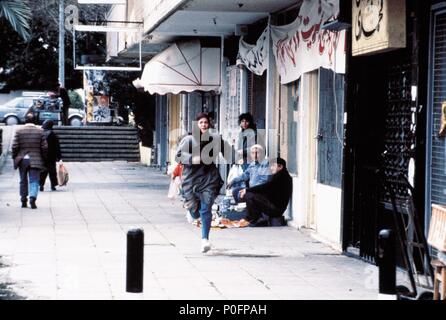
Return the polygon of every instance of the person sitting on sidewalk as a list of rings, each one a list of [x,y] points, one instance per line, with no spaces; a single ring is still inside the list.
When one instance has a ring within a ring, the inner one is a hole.
[[[239,176],[233,179],[227,186],[228,189],[232,189],[232,193],[234,198],[237,203],[244,202],[239,196],[240,190],[245,189],[246,183],[251,187],[266,183],[270,180],[271,176],[271,172],[269,167],[269,163],[265,156],[264,148],[260,145],[256,144],[251,147],[251,162],[246,170]]]
[[[288,205],[292,192],[292,179],[286,167],[286,161],[280,157],[271,163],[271,170],[273,175],[271,180],[263,184],[258,185],[245,189],[240,190],[240,198],[246,201],[248,213],[247,221],[251,227],[273,225],[285,225],[283,215]]]
[[[27,207],[28,195],[30,196],[30,204],[32,209],[37,209],[36,203],[39,187],[40,171],[45,169],[45,163],[47,156],[48,146],[43,129],[40,128],[34,125],[35,119],[32,114],[27,114],[25,122],[27,123],[22,127],[16,130],[13,140],[12,147],[12,157],[14,161],[14,168],[20,170],[20,193],[22,205],[22,209]]]

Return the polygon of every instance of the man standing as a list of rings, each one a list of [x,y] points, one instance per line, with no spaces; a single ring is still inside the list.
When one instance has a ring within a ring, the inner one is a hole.
[[[64,125],[68,125],[69,108],[71,107],[71,103],[68,92],[66,89],[59,84],[58,87],[58,94],[57,96],[61,98],[63,103],[62,111],[62,115],[63,119],[62,120]]]
[[[17,130],[14,136],[12,147],[12,155],[14,162],[14,168],[19,169],[20,175],[20,193],[22,205],[22,208],[27,208],[28,194],[30,197],[30,205],[32,209],[37,209],[36,203],[39,187],[40,171],[46,169],[44,164],[47,156],[48,148],[47,142],[45,138],[43,130],[34,125],[35,120],[33,114],[28,114],[26,117],[26,124]]]
[[[277,160],[271,162],[271,171],[273,175],[271,180],[263,184],[240,190],[240,198],[245,200],[247,204],[248,216],[247,220],[248,220],[250,226],[266,226],[275,223],[270,223],[280,218],[283,221],[278,225],[284,225],[283,213],[285,212],[292,194],[292,179],[287,170],[285,160],[281,158],[277,158]]]

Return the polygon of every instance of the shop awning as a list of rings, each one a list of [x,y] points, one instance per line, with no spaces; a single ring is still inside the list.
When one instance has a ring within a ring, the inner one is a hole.
[[[151,59],[145,66],[141,77],[132,82],[136,88],[143,88],[151,94],[158,94],[163,95],[169,93],[177,94],[181,92],[204,91],[214,91],[219,92],[221,85],[221,52],[220,48],[210,48],[202,47],[199,40],[191,40],[193,41],[175,43],[168,48]]]

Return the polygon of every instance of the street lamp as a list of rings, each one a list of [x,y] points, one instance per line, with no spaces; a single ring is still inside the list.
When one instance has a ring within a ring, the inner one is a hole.
[[[59,0],[59,73],[58,77],[59,79],[59,83],[61,87],[65,87],[65,43],[64,45],[65,37],[65,24],[64,26],[65,20],[65,1],[63,0]]]

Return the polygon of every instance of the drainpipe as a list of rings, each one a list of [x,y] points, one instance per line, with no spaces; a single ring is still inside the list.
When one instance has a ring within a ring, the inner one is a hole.
[[[268,40],[268,63],[266,85],[266,112],[265,116],[266,142],[266,151],[268,157],[277,157],[277,150],[273,150],[276,146],[274,139],[276,135],[270,134],[270,130],[273,129],[274,98],[275,90],[275,80],[276,68],[275,61],[273,57],[273,52],[272,47],[271,38],[269,35]],[[268,21],[268,26],[270,26],[272,19],[270,14]]]
[[[248,74],[246,68],[242,66],[240,69],[240,113],[247,113],[248,111]]]
[[[59,55],[59,66],[58,77],[59,83],[61,87],[65,87],[65,32],[65,1],[63,0],[59,0]]]
[[[181,110],[182,130],[182,134],[188,132],[188,112],[187,103],[188,95],[184,93],[182,93],[181,96]]]

